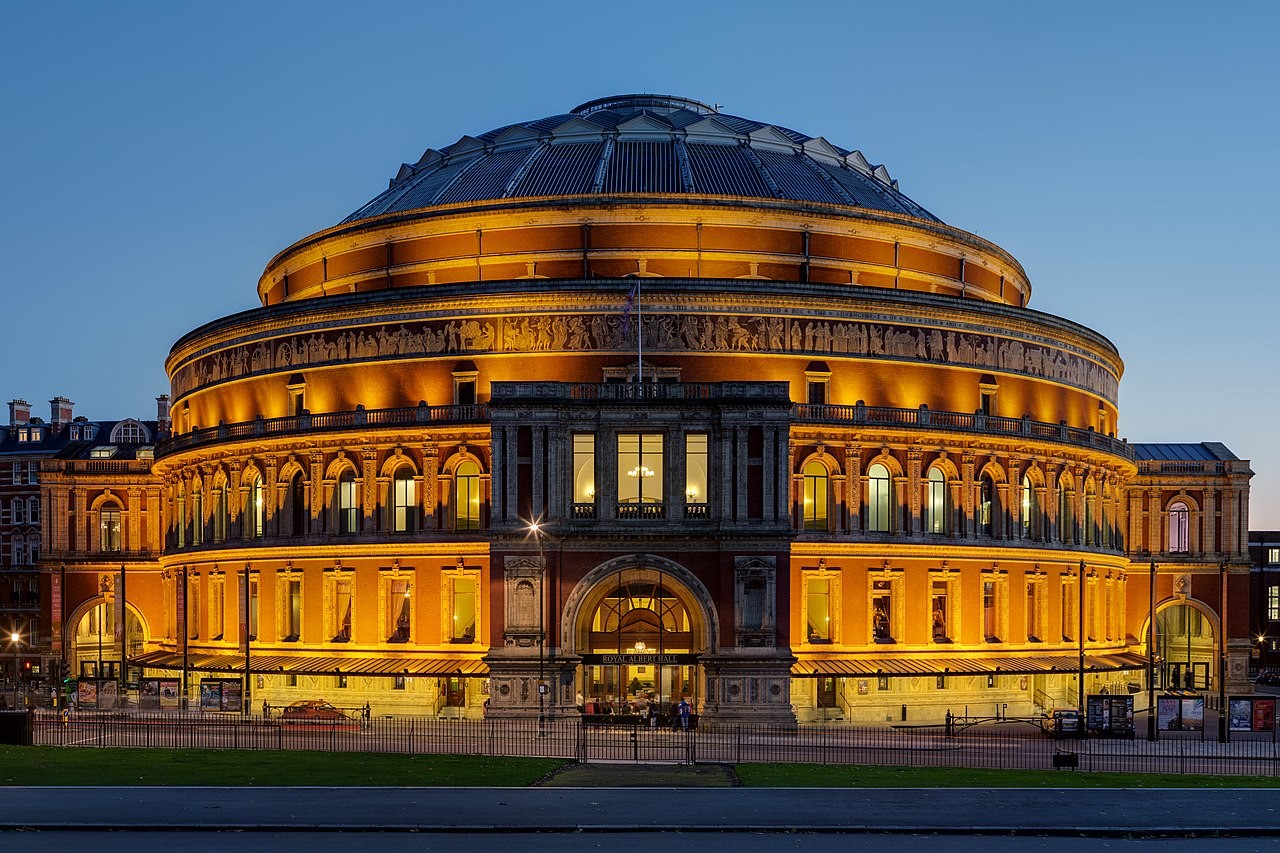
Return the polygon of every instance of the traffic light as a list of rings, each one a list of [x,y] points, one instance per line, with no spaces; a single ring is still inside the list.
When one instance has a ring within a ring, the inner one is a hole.
[[[71,668],[68,661],[64,660],[60,662],[60,676],[64,683],[70,680]]]

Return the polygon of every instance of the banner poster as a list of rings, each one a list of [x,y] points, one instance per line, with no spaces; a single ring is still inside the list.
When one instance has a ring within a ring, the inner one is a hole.
[[[158,710],[160,707],[160,681],[155,679],[146,679],[139,682],[138,703],[139,708],[145,710]]]
[[[176,679],[163,679],[159,681],[160,701],[160,707],[163,709],[176,709],[180,707],[180,682]]]
[[[1087,697],[1086,708],[1086,723],[1089,731],[1106,736],[1121,737],[1132,737],[1134,733],[1133,710],[1133,697],[1126,695],[1113,695],[1100,694]]]
[[[1181,699],[1176,696],[1160,696],[1157,701],[1157,725],[1160,730],[1171,731],[1181,730]]]
[[[1276,700],[1272,698],[1254,698],[1253,703],[1253,731],[1270,732],[1274,731],[1275,721]]]
[[[242,682],[238,679],[228,679],[222,681],[222,710],[232,712],[240,712],[242,709]]]
[[[211,679],[203,679],[200,684],[200,710],[205,711],[220,711],[222,699],[222,685],[220,681]]]
[[[1195,698],[1185,698],[1181,699],[1182,709],[1182,730],[1199,731],[1203,729],[1204,715],[1204,698]]]
[[[1228,722],[1229,730],[1235,732],[1248,732],[1253,730],[1253,699],[1248,697],[1231,697],[1228,702]]]
[[[118,684],[115,680],[104,680],[97,683],[97,706],[99,710],[111,710],[117,707],[119,695]]]
[[[82,709],[96,709],[98,699],[97,682],[93,680],[82,679],[77,682],[78,707]]]

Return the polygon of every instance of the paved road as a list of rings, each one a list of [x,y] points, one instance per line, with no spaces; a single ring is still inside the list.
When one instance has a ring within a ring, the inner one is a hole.
[[[1245,835],[1280,837],[1280,809],[1274,789],[1147,789],[1034,790],[1030,789],[689,789],[655,788],[605,789],[541,788],[28,788],[5,788],[0,797],[0,829],[35,828],[57,829],[258,830],[538,832],[795,831],[822,833],[941,833],[1114,836],[1227,832]]]

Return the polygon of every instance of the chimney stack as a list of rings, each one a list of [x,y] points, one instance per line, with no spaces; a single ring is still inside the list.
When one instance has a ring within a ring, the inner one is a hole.
[[[51,423],[55,432],[60,431],[62,427],[70,423],[73,418],[73,411],[74,403],[67,398],[62,396],[58,396],[49,401],[51,408]]]
[[[156,398],[157,408],[157,413],[158,431],[163,434],[169,433],[171,425],[170,402],[170,397],[166,394],[162,394]]]
[[[30,405],[27,401],[20,399],[14,399],[9,402],[10,420],[10,426],[26,426],[30,421]]]

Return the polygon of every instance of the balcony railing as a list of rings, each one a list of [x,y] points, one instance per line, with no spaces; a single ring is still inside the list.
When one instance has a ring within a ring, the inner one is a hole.
[[[1028,417],[1012,418],[972,413],[935,411],[923,406],[915,409],[858,405],[798,404],[793,409],[793,421],[800,423],[825,423],[901,427],[942,430],[1015,437],[1027,437],[1102,450],[1130,460],[1134,459],[1134,451],[1127,441],[1098,433],[1094,430],[1071,427],[1064,422],[1056,424],[1032,420]]]
[[[1204,474],[1220,474],[1232,472],[1231,462],[1239,460],[1141,460],[1138,464],[1139,474],[1155,474],[1172,475],[1189,474],[1193,475]]]
[[[315,432],[340,431],[354,428],[423,425],[475,424],[489,422],[488,408],[485,404],[426,406],[420,406],[366,410],[362,405],[351,411],[300,415],[269,419],[260,417],[253,420],[194,430],[174,436],[156,446],[157,457],[194,447],[246,438],[253,438]]]

